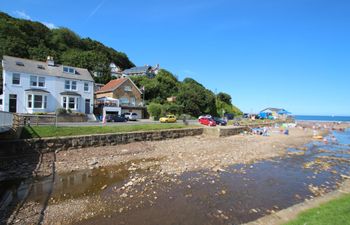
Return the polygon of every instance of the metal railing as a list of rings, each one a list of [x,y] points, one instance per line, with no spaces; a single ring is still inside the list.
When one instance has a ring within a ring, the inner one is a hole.
[[[8,131],[11,129],[12,129],[13,125],[13,113],[8,112],[0,111],[0,133]]]

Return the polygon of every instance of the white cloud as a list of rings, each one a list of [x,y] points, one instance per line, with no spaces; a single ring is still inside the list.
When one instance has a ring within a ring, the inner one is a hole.
[[[55,24],[47,22],[40,22],[42,23],[50,29],[57,29],[58,28]]]
[[[14,13],[17,17],[29,20],[31,20],[31,17],[28,15],[23,11],[16,10],[15,12],[14,10]]]

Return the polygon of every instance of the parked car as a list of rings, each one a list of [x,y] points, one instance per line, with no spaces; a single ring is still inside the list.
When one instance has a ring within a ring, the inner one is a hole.
[[[226,126],[227,124],[227,123],[224,119],[216,117],[213,118],[213,119],[216,123],[217,125]]]
[[[177,117],[176,119],[175,115],[168,115],[164,117],[162,117],[158,120],[162,123],[175,123],[177,121]]]
[[[129,114],[128,119],[131,121],[136,121],[138,117],[137,113],[132,112],[132,113]]]
[[[216,122],[211,118],[203,117],[198,120],[200,124],[206,125],[209,126],[216,126]]]
[[[125,119],[129,120],[130,113],[126,112],[128,113],[122,113],[121,116],[127,118]]]
[[[128,121],[125,117],[114,114],[110,114],[106,115],[106,121],[109,122],[126,122]]]

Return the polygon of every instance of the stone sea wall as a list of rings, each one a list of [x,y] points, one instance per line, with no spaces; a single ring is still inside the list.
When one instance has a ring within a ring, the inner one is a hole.
[[[156,131],[131,132],[125,133],[103,134],[64,137],[42,138],[1,141],[0,144],[0,156],[8,156],[22,154],[42,153],[66,150],[79,149],[81,148],[106,146],[122,144],[141,141],[153,141],[178,138],[189,136],[194,136],[203,134],[203,128],[188,128],[186,129],[176,129]]]

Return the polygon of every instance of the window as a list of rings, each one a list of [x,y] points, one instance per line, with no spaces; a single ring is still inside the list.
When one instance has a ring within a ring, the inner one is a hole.
[[[3,103],[3,100],[1,98],[0,100],[0,105],[4,104]]]
[[[47,107],[47,96],[45,95],[36,95],[30,94],[28,95],[27,106],[28,108],[41,109],[46,109]]]
[[[125,86],[124,89],[124,91],[128,91],[126,92],[131,91],[132,91],[132,90],[130,86]]]
[[[71,109],[75,110],[79,109],[79,97],[65,96],[63,96],[62,99],[62,107],[66,109]]]
[[[34,95],[34,108],[42,108],[43,102],[43,96],[39,95]]]
[[[32,108],[32,95],[28,95],[28,102],[27,106],[28,108]]]
[[[65,80],[65,89],[68,90],[77,90],[77,81],[73,81]]]
[[[39,77],[38,80],[38,86],[40,87],[44,87],[45,85],[45,77]]]
[[[120,103],[123,104],[129,104],[129,99],[125,97],[121,98],[120,99]]]
[[[130,99],[132,107],[133,106],[137,105],[136,104],[136,100],[135,97],[131,97]]]
[[[23,62],[16,62],[16,65],[19,66],[24,66]]]
[[[63,105],[62,103],[63,108],[65,108],[66,110],[67,106],[67,97],[63,97]]]
[[[16,73],[13,73],[12,80],[12,84],[19,85],[20,85],[20,74]]]
[[[87,92],[89,91],[89,83],[88,82],[84,82],[84,91]]]
[[[45,87],[45,77],[31,76],[30,77],[30,86],[39,87]]]
[[[73,90],[77,90],[77,82],[76,81],[72,81],[71,86],[72,91]]]
[[[64,66],[63,68],[63,72],[68,73],[76,74],[75,73],[75,69],[73,68]]]
[[[30,86],[37,86],[37,77],[35,76],[30,76]]]
[[[67,80],[65,82],[65,89],[71,90],[70,89],[70,82],[71,81]]]

